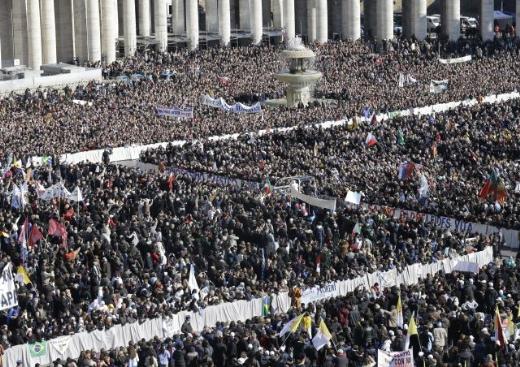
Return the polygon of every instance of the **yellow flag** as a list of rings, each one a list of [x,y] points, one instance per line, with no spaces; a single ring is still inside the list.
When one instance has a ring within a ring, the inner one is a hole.
[[[416,323],[413,314],[409,321],[407,335],[418,335],[418,332]]]
[[[294,319],[291,323],[290,331],[293,333],[296,332],[304,316],[304,314],[301,314],[301,315]]]
[[[508,316],[508,325],[509,339],[514,339],[516,331],[516,326],[513,321],[513,316],[511,312]]]
[[[324,336],[330,340],[331,338],[332,340],[332,336],[328,328],[323,320],[321,320],[319,325],[319,329]]]
[[[23,284],[28,285],[26,284],[31,284],[31,281],[29,276],[25,268],[21,265],[17,267],[17,273],[21,278],[23,282]]]

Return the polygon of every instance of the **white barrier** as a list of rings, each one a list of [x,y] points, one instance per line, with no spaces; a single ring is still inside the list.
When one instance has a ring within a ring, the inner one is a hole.
[[[186,316],[190,314],[192,327],[199,333],[205,326],[212,327],[218,322],[244,321],[262,315],[262,297],[248,301],[237,301],[208,307],[200,312],[181,312],[170,318],[157,318],[125,325],[117,325],[107,330],[98,330],[91,332],[83,332],[68,336],[59,337],[48,341],[46,350],[44,355],[37,357],[31,357],[27,344],[19,345],[7,349],[4,354],[4,366],[14,367],[19,359],[27,367],[32,367],[37,363],[44,365],[49,364],[57,359],[78,358],[82,350],[93,350],[98,352],[102,349],[108,350],[128,345],[130,341],[135,343],[143,339],[150,340],[156,337],[162,338],[171,337],[179,333]],[[419,280],[440,271],[450,273],[458,262],[476,263],[481,267],[493,261],[493,252],[490,246],[483,251],[440,261],[428,265],[416,264],[407,267],[401,271],[395,269],[385,272],[378,272],[365,275],[354,279],[334,282],[321,286],[317,286],[303,290],[302,303],[314,302],[329,298],[344,296],[362,286],[368,289],[377,283],[383,288],[404,284],[409,285],[417,284]],[[271,307],[273,313],[285,313],[290,307],[291,301],[287,291],[280,294],[271,296]]]
[[[20,79],[8,80],[0,81],[0,94],[7,94],[13,92],[19,92],[40,87],[44,88],[87,83],[94,80],[99,81],[103,81],[102,73],[102,69],[89,69],[82,71],[45,76],[39,75],[33,75],[27,74],[24,78]]]
[[[428,115],[435,113],[448,111],[456,108],[460,106],[473,106],[479,102],[475,99],[471,99],[463,101],[444,103],[424,107],[412,108],[405,110],[396,111],[377,115],[378,121],[390,119],[397,117]],[[138,159],[140,155],[143,151],[160,147],[165,147],[169,144],[180,146],[185,144],[186,140],[178,140],[170,142],[165,142],[147,145],[139,145],[124,147],[114,148],[110,157],[111,162],[133,160]],[[74,164],[82,162],[101,163],[104,149],[88,151],[60,155],[60,162],[65,163]],[[520,93],[515,92],[487,96],[483,98],[483,103],[499,103],[514,99],[520,98]],[[328,128],[339,126],[352,122],[352,118],[348,120],[344,119],[336,121],[328,121],[311,125],[315,127]],[[251,135],[262,135],[277,132],[291,131],[300,127],[293,125],[292,127],[258,130],[260,131],[248,133]],[[240,134],[229,134],[209,137],[208,140],[220,140],[237,139]],[[31,162],[35,165],[40,165],[43,161],[43,157],[33,156]],[[362,122],[370,119],[361,118]]]
[[[423,221],[429,223],[444,230],[454,231],[468,235],[474,233],[485,235],[497,233],[501,233],[508,247],[515,249],[520,248],[520,231],[512,229],[502,228],[486,224],[472,222],[441,216],[413,211],[409,210],[374,204],[361,204],[361,208],[365,209],[371,212],[383,212],[388,216],[398,220],[402,219],[406,220]],[[349,203],[348,207],[358,207]]]

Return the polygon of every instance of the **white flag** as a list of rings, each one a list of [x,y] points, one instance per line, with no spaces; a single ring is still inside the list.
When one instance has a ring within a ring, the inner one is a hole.
[[[189,286],[190,291],[196,290],[199,291],[200,289],[199,287],[196,279],[194,266],[192,263],[190,266],[190,271],[188,283],[188,288]]]
[[[74,190],[71,194],[69,198],[71,200],[77,202],[81,202],[84,200],[82,194],[81,190],[80,189],[77,185]]]

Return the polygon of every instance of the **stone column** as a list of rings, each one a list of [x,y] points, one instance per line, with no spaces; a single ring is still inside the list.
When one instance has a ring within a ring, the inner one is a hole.
[[[230,0],[219,0],[218,8],[219,12],[219,31],[221,38],[221,46],[229,46],[230,42],[231,31],[230,8]]]
[[[205,11],[206,9],[206,31],[212,33],[219,33],[219,22],[220,18],[218,14],[219,2],[221,1],[213,0],[206,0],[205,4],[206,4]]]
[[[284,0],[283,14],[284,16],[284,27],[286,31],[286,36],[287,42],[295,38],[295,11],[294,0]]]
[[[322,44],[327,42],[328,38],[328,15],[327,0],[316,0],[316,17],[317,21],[316,30],[316,38],[318,42]]]
[[[307,0],[307,30],[308,42],[311,43],[316,41],[317,35],[316,37],[317,27],[317,17],[316,4],[316,0]]]
[[[158,42],[158,51],[163,52],[167,51],[168,44],[167,15],[167,5],[165,0],[154,0],[154,15],[155,37]]]
[[[150,0],[139,0],[139,34],[145,37],[149,37],[151,33],[151,25],[150,4]]]
[[[283,29],[285,24],[284,22],[285,18],[285,12],[284,1],[286,0],[272,0],[271,4],[271,8],[273,13],[273,28],[278,29]]]
[[[364,24],[365,36],[370,36],[368,37],[376,38],[377,34],[376,29],[377,31],[377,0],[364,0]]]
[[[443,9],[441,23],[442,31],[444,35],[448,36],[450,41],[457,41],[460,36],[460,0],[444,0]]]
[[[342,5],[342,33],[343,39],[353,41],[358,40],[361,36],[361,29],[360,0],[343,0]]]
[[[262,3],[262,0],[252,0],[252,43],[256,45],[261,44],[262,40],[263,30]]]
[[[199,33],[198,10],[198,0],[186,0],[186,8],[187,14],[186,21],[187,29],[188,47],[190,50],[194,50],[198,48],[199,42]]]
[[[494,0],[481,0],[481,4],[480,13],[481,14],[480,23],[481,36],[483,41],[493,40],[494,36]]]
[[[13,59],[19,60],[20,64],[24,65],[28,65],[29,61],[29,57],[28,55],[29,51],[28,38],[28,33],[27,10],[25,1],[13,1],[12,6],[12,15],[11,19],[13,24]]]
[[[113,21],[118,18],[117,12],[117,8],[113,1],[109,1],[101,0],[102,24],[102,53],[105,63],[110,64],[116,60],[116,52],[117,24]]]
[[[136,19],[135,6],[135,0],[124,0],[123,5],[123,12],[124,16],[123,20],[124,24],[124,42],[125,56],[132,56],[135,54],[137,47]]]
[[[239,18],[240,28],[241,30],[250,31],[251,29],[251,15],[252,17],[251,8],[251,3],[249,3],[253,0],[239,0]]]
[[[427,4],[426,0],[412,0],[414,15],[412,19],[412,27],[413,35],[419,40],[424,40],[427,36]]]
[[[184,2],[190,0],[174,0],[177,1],[177,17],[174,19],[177,19],[177,23],[175,26],[175,32],[178,34],[184,34],[186,31],[186,11],[185,13],[186,7],[184,6]]]
[[[2,66],[2,59],[12,61],[13,58],[12,53],[12,39],[11,10],[11,5],[9,1],[4,7],[0,7],[0,69]]]
[[[87,24],[88,54],[88,59],[92,62],[96,62],[101,60],[101,39],[100,30],[99,7],[99,0],[87,0]]]
[[[515,32],[517,37],[520,37],[520,0],[516,0],[515,23]]]
[[[53,64],[57,62],[56,37],[55,10],[54,0],[41,0],[41,12],[42,46],[42,55],[44,64]]]
[[[394,17],[393,12],[393,0],[377,0],[377,10],[376,8],[377,16],[377,24],[376,35],[378,40],[389,40],[393,38],[393,21]]]
[[[42,64],[42,43],[41,32],[40,11],[39,0],[27,0],[27,19],[28,29],[29,57],[29,67],[36,71],[39,71]]]

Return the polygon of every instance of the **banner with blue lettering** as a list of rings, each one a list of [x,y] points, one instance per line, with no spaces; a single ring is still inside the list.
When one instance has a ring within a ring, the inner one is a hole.
[[[258,113],[262,112],[261,106],[259,102],[258,102],[251,106],[247,106],[241,103],[237,103],[232,105],[227,104],[223,98],[213,98],[207,95],[205,95],[200,98],[200,103],[208,106],[221,109],[228,112],[241,113]]]
[[[182,108],[172,107],[174,108],[156,107],[156,110],[157,116],[162,116],[180,118],[193,118],[193,107]]]

